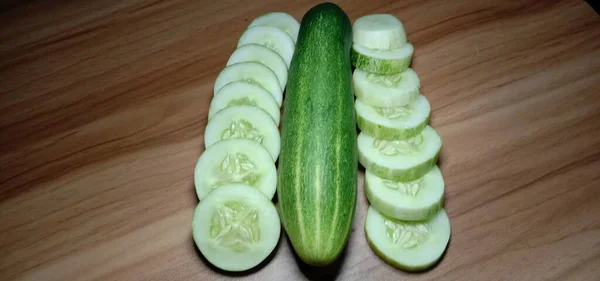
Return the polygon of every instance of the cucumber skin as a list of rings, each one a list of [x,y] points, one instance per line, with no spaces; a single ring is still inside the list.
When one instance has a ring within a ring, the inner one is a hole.
[[[378,139],[389,140],[393,140],[408,139],[412,137],[416,136],[422,132],[427,126],[429,122],[429,116],[422,123],[415,127],[403,129],[387,127],[379,124],[371,123],[358,114],[356,114],[357,124],[360,130],[373,137]]]
[[[359,69],[372,73],[383,75],[391,75],[400,73],[405,70],[410,66],[412,59],[412,55],[404,59],[398,60],[390,60],[380,59],[372,57],[367,56],[356,51],[353,48],[351,52],[352,65]]]
[[[301,23],[296,50],[290,66],[283,118],[281,150],[278,169],[278,184],[277,191],[282,222],[291,243],[299,257],[307,264],[318,266],[326,266],[338,258],[348,240],[354,215],[357,196],[357,181],[358,157],[356,125],[352,87],[352,78],[350,56],[352,27],[349,18],[336,4],[324,3],[311,8],[304,16]]]

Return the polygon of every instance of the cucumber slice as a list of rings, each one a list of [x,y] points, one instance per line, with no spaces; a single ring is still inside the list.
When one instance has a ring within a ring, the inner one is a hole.
[[[398,74],[390,75],[380,75],[364,71],[356,68],[353,75],[353,81],[356,98],[367,104],[378,107],[400,107],[409,104],[419,96],[420,92],[420,80],[417,74],[410,68]]]
[[[279,28],[265,25],[249,27],[242,35],[238,42],[237,48],[247,44],[257,44],[265,46],[276,52],[283,58],[286,63],[286,66],[289,68],[295,48],[294,42],[290,36]]]
[[[260,16],[256,18],[250,23],[249,27],[260,26],[266,25],[267,26],[272,26],[280,29],[287,33],[292,39],[294,43],[296,43],[300,26],[299,22],[295,18],[290,15],[286,13],[280,12],[272,12]]]
[[[231,82],[240,81],[245,81],[261,87],[268,91],[274,98],[278,105],[281,106],[283,95],[283,91],[279,84],[279,80],[274,72],[266,66],[258,62],[242,62],[240,63],[232,64],[224,68],[218,75],[214,85],[214,93],[216,93],[223,87]]]
[[[451,227],[449,219],[444,209],[440,209],[438,213],[426,221],[412,222],[401,221],[386,217],[379,212],[371,205],[368,210],[365,225],[365,230],[368,243],[373,251],[382,259],[393,266],[403,270],[412,271],[424,270],[436,263],[441,257],[445,251],[449,242],[451,234]]]
[[[373,49],[381,49],[388,50],[401,48],[403,46],[407,43],[407,38],[406,33],[402,24],[395,16],[388,14],[374,14],[358,18],[353,25],[353,43]]]
[[[357,99],[355,103],[357,118],[357,125],[364,133],[378,139],[393,140],[407,139],[418,135],[428,124],[430,113],[430,105],[427,99],[422,94],[415,101],[405,106],[392,108],[382,107],[377,107],[369,106]]]
[[[243,183],[251,186],[255,188],[265,195],[270,200],[274,196],[277,178],[275,165],[271,156],[267,150],[256,141],[245,139],[228,139],[217,142],[205,150],[200,157],[195,167],[194,176],[195,185],[197,196],[201,200],[212,191],[224,185],[232,183]]]
[[[277,76],[281,89],[284,89],[287,83],[287,78],[288,72],[286,63],[281,56],[270,49],[264,46],[256,44],[248,44],[243,46],[242,46],[235,50],[229,59],[227,63],[228,66],[236,63],[252,61],[261,63],[273,71]]]
[[[409,182],[400,182],[388,180],[379,177],[367,170],[365,173],[365,192],[368,199],[372,206],[384,215],[395,219],[411,221],[425,220],[437,213],[442,207],[444,195],[444,181],[440,169],[435,165],[429,172],[419,179]]]
[[[281,229],[280,222],[275,206],[257,190],[244,184],[227,184],[216,190],[200,201],[193,214],[192,230],[193,238],[202,255],[212,264],[221,269],[229,271],[243,271],[253,268],[267,258],[279,241]]]
[[[204,136],[204,141],[207,148],[221,140],[228,139],[235,139],[239,138],[252,140],[260,144],[265,147],[275,162],[279,154],[280,148],[280,135],[277,127],[268,113],[258,107],[246,105],[241,105],[237,106],[232,106],[224,109],[215,114],[211,120],[207,124]]]
[[[410,181],[415,180],[425,175],[437,161],[442,142],[439,136],[435,130],[427,125],[424,130],[418,135],[412,138],[404,140],[382,140],[374,138],[362,132],[359,134],[358,139],[359,162],[367,169],[374,174],[382,178],[397,181]]]
[[[352,64],[357,68],[372,73],[384,75],[391,75],[400,73],[408,68],[412,60],[414,49],[412,43],[407,43],[401,48],[393,50],[380,50],[370,49],[357,44],[353,44],[351,58],[352,56]]]
[[[268,91],[260,87],[250,83],[242,81],[236,81],[228,84],[221,88],[214,96],[209,107],[209,121],[218,112],[223,109],[231,106],[246,105],[256,106],[262,109],[270,115],[277,126],[280,124],[280,109],[273,97]]]

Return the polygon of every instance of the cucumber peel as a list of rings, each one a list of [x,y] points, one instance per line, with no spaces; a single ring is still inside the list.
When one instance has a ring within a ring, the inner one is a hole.
[[[398,74],[407,69],[411,63],[414,50],[412,43],[407,43],[402,48],[393,50],[379,50],[371,49],[355,44],[353,44],[351,56],[352,64],[357,68],[372,73],[384,75]]]

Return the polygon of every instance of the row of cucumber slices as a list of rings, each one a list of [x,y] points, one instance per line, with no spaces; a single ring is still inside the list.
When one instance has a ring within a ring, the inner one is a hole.
[[[392,265],[405,270],[421,270],[429,267],[438,261],[447,247],[450,236],[450,223],[443,206],[445,184],[440,170],[436,165],[442,142],[436,131],[428,125],[431,108],[428,99],[420,93],[420,81],[418,76],[410,67],[414,48],[408,41],[403,25],[396,17],[388,14],[375,14],[358,18],[353,25],[353,40],[352,61],[355,68],[353,79],[356,98],[355,105],[358,126],[361,131],[358,138],[359,161],[365,168],[365,192],[370,203],[365,224],[365,232],[370,246],[376,254]]]
[[[192,227],[194,240],[202,255],[213,265],[226,271],[244,271],[256,266],[272,252],[279,240],[281,229],[280,220],[272,200],[276,190],[277,178],[275,163],[280,153],[280,134],[278,128],[280,121],[280,110],[287,81],[288,70],[294,51],[299,28],[298,20],[285,13],[277,12],[263,15],[255,18],[241,36],[236,49],[230,57],[225,68],[219,73],[214,84],[214,95],[209,108],[209,118],[204,135],[205,150],[198,160],[194,175],[196,192],[200,202],[194,212]]]

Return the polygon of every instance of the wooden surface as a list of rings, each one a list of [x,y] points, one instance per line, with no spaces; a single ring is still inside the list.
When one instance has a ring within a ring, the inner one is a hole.
[[[48,1],[4,1],[0,8],[0,280],[229,280],[238,275],[227,275],[206,266],[191,240],[191,215],[198,201],[193,188],[193,168],[203,149],[203,136],[214,79],[236,46],[237,39],[252,18],[269,11],[287,11],[299,19],[316,1],[118,1]],[[600,17],[583,1],[398,1],[347,1],[337,1],[352,19],[371,13],[392,13],[400,17],[416,49],[413,67],[421,78],[423,91],[432,104],[432,124],[444,141],[440,164],[446,180],[446,207],[452,222],[452,240],[443,261],[431,271],[411,275],[391,268],[370,252],[363,231],[367,203],[362,190],[362,172],[354,228],[344,257],[333,266],[318,270],[298,264],[284,235],[269,263],[241,278],[249,280],[581,280],[600,280]]]

